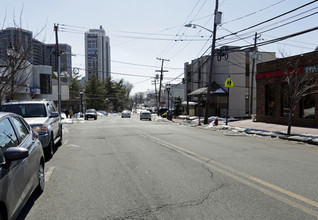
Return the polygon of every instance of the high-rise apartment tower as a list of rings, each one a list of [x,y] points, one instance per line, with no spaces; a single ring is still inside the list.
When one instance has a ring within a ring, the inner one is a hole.
[[[100,81],[104,81],[107,77],[111,77],[110,58],[110,47],[109,38],[106,34],[104,29],[100,25],[100,29],[91,29],[85,33],[85,52],[86,80],[90,80],[93,74],[97,76]]]

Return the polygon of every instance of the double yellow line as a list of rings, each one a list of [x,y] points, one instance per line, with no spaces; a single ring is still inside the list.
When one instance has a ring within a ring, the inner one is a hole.
[[[206,167],[208,167],[233,179],[237,181],[261,192],[273,198],[293,207],[317,218],[318,218],[318,212],[312,209],[308,208],[301,204],[292,200],[293,199],[300,201],[304,203],[313,207],[318,208],[318,203],[314,201],[302,196],[284,189],[262,180],[237,170],[200,155],[165,141],[144,132],[137,130],[133,130],[138,134],[144,136],[161,145],[168,148],[178,152],[189,158],[196,161],[200,163],[204,163]]]

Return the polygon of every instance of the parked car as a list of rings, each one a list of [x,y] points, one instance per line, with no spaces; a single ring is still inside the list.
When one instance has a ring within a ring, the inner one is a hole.
[[[151,113],[148,111],[142,111],[140,114],[140,120],[146,119],[150,121],[151,121]]]
[[[107,116],[107,112],[102,110],[97,110],[97,112],[102,114],[103,116]]]
[[[42,146],[37,134],[21,116],[13,113],[7,113],[1,112],[0,115],[0,205],[0,219],[15,219],[31,195],[35,190],[40,194],[44,189],[45,184],[44,167],[45,161]]]
[[[0,107],[0,111],[5,112],[12,112],[21,115],[35,131],[39,134],[39,138],[47,158],[51,158],[54,153],[55,146],[59,146],[62,145],[62,124],[56,107],[53,101],[43,100],[41,101],[29,101],[13,102],[5,103]]]
[[[88,120],[88,118],[94,118],[94,120],[97,120],[97,113],[95,109],[88,109],[85,113],[85,120]]]
[[[131,112],[128,110],[124,110],[121,115],[122,118],[130,118],[131,116]]]

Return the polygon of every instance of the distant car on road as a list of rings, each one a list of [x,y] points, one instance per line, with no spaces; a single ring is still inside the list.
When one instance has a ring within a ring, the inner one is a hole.
[[[35,131],[39,134],[39,138],[41,142],[42,146],[47,157],[50,158],[53,156],[55,146],[59,146],[62,145],[62,124],[56,107],[53,101],[43,100],[39,101],[27,101],[13,102],[3,103],[1,107],[0,106],[0,111],[5,112],[12,112],[22,116]]]
[[[19,115],[11,113],[7,113],[1,112],[0,115],[0,219],[15,219],[31,195],[35,190],[40,194],[44,189],[45,184],[44,167],[45,161],[42,146],[37,134],[23,118]]]
[[[151,121],[151,113],[148,111],[142,111],[140,114],[140,120],[146,119],[150,121]]]
[[[97,113],[99,113],[103,115],[103,116],[107,116],[107,112],[102,110],[97,110]]]
[[[94,120],[97,120],[97,113],[95,109],[88,109],[85,113],[85,120],[88,120],[88,118],[94,118]]]
[[[130,118],[131,116],[131,112],[128,110],[124,110],[121,115],[122,118]]]

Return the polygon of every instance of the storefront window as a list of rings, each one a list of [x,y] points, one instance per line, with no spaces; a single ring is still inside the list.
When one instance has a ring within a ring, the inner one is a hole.
[[[300,117],[303,118],[310,119],[314,119],[315,117],[315,96],[314,94],[310,94],[301,99],[300,104]]]
[[[275,116],[276,107],[275,98],[275,85],[269,84],[265,86],[265,98],[266,96],[265,105],[265,114],[268,116]]]

